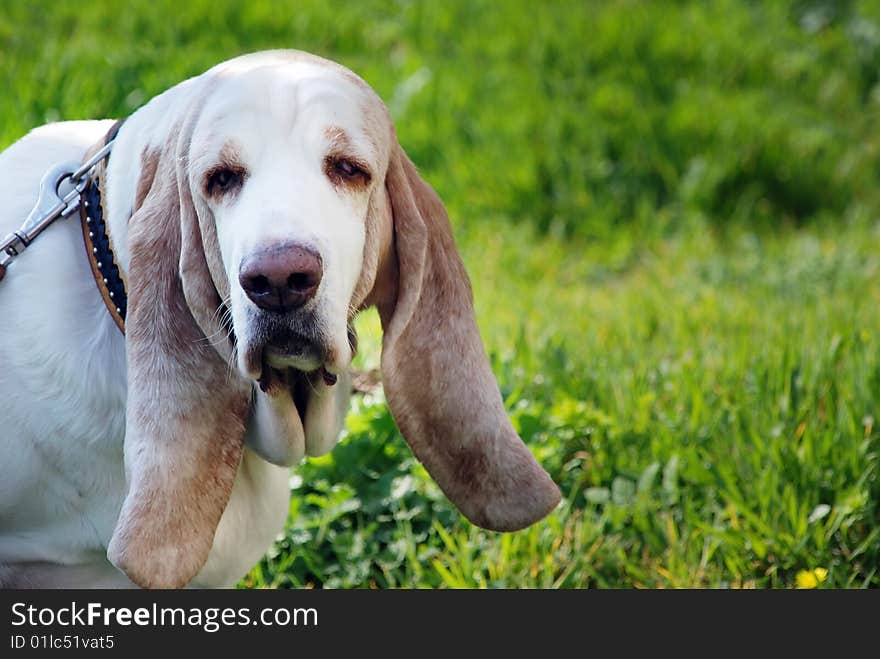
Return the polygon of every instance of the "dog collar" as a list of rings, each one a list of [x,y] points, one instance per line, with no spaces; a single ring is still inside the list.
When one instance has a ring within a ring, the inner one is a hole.
[[[126,281],[115,260],[113,249],[102,204],[101,185],[107,166],[108,156],[103,167],[98,169],[89,177],[85,187],[81,194],[80,217],[84,242],[92,273],[101,296],[110,314],[120,331],[125,333],[125,322],[127,307]],[[114,139],[123,122],[118,121],[103,140],[105,145]]]
[[[123,120],[119,120],[110,130],[99,147],[91,148],[83,163],[71,162],[57,163],[42,176],[37,201],[19,229],[0,239],[0,282],[4,279],[9,265],[18,257],[50,226],[57,220],[74,216],[79,209],[85,246],[95,281],[107,307],[116,324],[123,333],[127,303],[124,276],[116,265],[101,203],[101,182],[106,170],[106,161]],[[66,182],[64,193],[61,187]]]

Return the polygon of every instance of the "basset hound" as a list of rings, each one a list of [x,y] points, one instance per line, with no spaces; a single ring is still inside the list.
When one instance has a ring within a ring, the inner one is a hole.
[[[375,305],[383,327],[381,374],[387,403],[405,440],[451,501],[476,525],[501,532],[524,528],[547,515],[560,501],[560,492],[510,424],[475,322],[470,283],[457,253],[444,205],[401,149],[387,107],[361,78],[336,63],[298,51],[269,51],[233,58],[156,96],[118,126],[112,121],[69,121],[40,126],[0,154],[0,238],[16,230],[35,202],[41,177],[59,161],[83,162],[112,139],[110,154],[93,173],[109,249],[127,298],[124,325],[112,308],[77,217],[59,219],[7,267],[0,288],[0,581],[3,587],[229,587],[256,563],[284,527],[289,508],[289,468],[305,457],[330,451],[340,434],[351,391],[348,372],[355,347],[350,326],[358,311]]]

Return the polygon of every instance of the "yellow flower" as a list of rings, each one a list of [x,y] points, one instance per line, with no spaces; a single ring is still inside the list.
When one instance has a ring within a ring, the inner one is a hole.
[[[820,583],[824,582],[827,577],[828,572],[826,568],[818,567],[811,570],[802,570],[797,573],[796,578],[797,588],[802,589],[812,589],[817,588]]]

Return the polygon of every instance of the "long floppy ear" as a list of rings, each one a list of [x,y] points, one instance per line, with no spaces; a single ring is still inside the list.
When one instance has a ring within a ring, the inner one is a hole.
[[[395,145],[385,182],[392,206],[397,272],[396,295],[373,295],[384,329],[381,365],[386,399],[400,430],[415,454],[451,501],[471,522],[490,530],[509,531],[522,529],[547,515],[560,500],[560,492],[511,426],[480,338],[474,314],[470,282],[456,250],[449,220],[442,202],[430,186],[422,180],[401,147]],[[394,266],[386,264],[377,279],[377,288],[394,289],[382,283]]]
[[[250,386],[232,372],[225,360],[232,348],[224,345],[216,319],[220,298],[205,258],[205,239],[199,227],[186,174],[189,131],[183,127],[177,140],[170,140],[161,154],[144,154],[144,178],[137,189],[144,199],[129,222],[129,298],[126,332],[128,391],[124,450],[128,490],[108,551],[108,558],[141,587],[179,588],[189,583],[206,562],[219,520],[226,506],[241,457]]]

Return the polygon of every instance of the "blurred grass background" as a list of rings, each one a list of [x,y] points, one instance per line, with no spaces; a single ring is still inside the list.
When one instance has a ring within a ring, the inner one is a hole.
[[[344,440],[332,453],[293,470],[291,514],[287,530],[242,587],[880,587],[880,254],[880,2],[863,0],[556,2],[265,2],[138,0],[126,3],[50,3],[9,0],[0,9],[0,147],[46,121],[127,115],[158,92],[231,56],[263,48],[296,47],[339,61],[363,76],[389,104],[403,145],[446,203],[474,288],[480,325],[515,426],[564,491],[564,503],[548,519],[522,532],[504,535],[482,531],[463,521],[411,456],[378,394],[355,399]],[[359,319],[363,369],[378,364],[379,328],[374,313]]]

